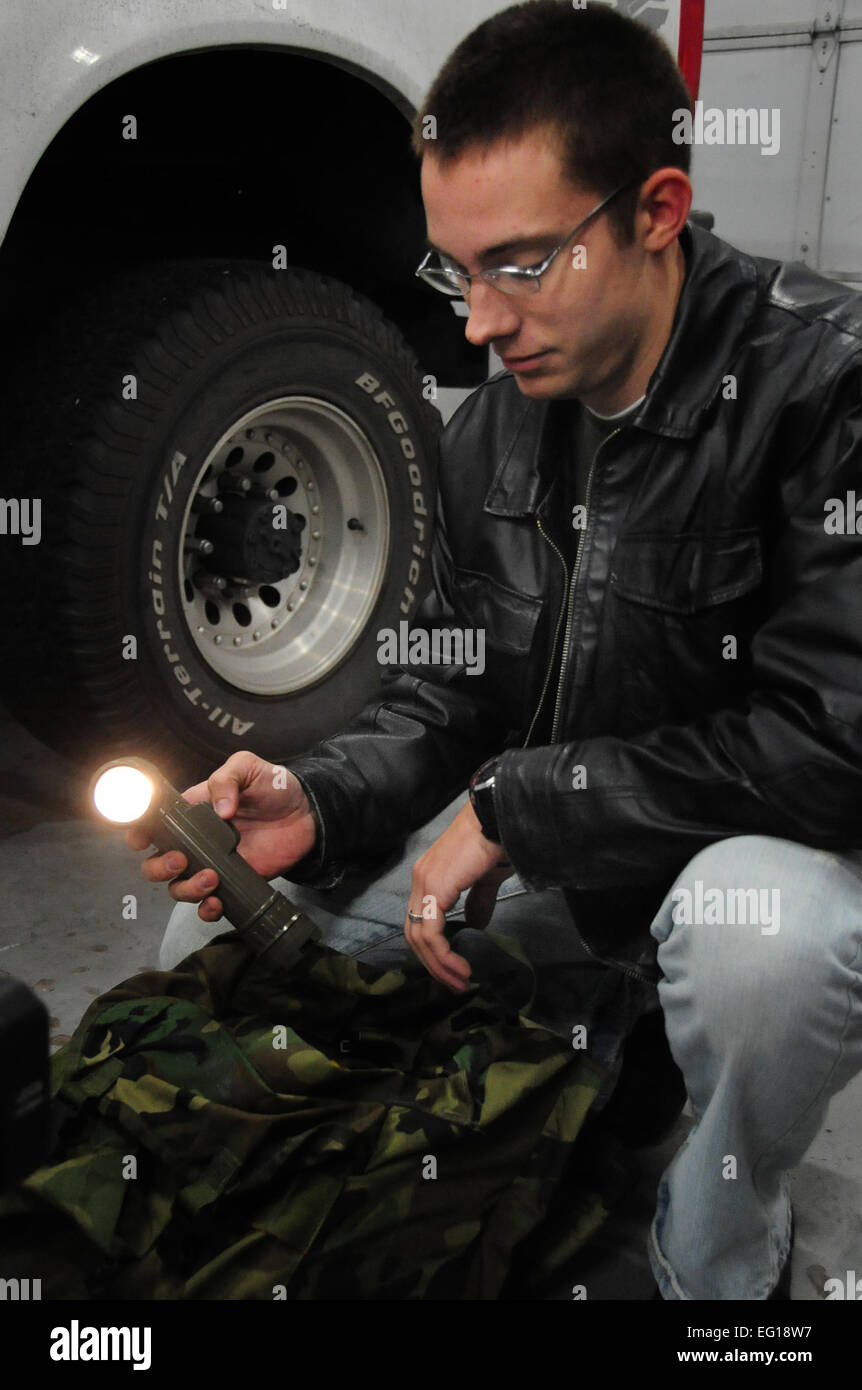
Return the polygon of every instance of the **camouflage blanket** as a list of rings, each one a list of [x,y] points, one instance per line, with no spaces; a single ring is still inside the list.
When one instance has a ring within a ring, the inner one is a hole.
[[[585,1166],[573,1181],[572,1152],[606,1074],[589,1056],[476,985],[456,996],[422,970],[384,971],[314,943],[289,976],[275,977],[230,931],[168,972],[141,972],[92,1002],[71,1039],[53,1058],[52,1090],[63,1119],[51,1160],[0,1201],[0,1260],[19,1277],[42,1278],[42,1298],[219,1299],[487,1299],[501,1297],[517,1249],[530,1251],[529,1267],[545,1271],[585,1242],[610,1205]],[[562,1183],[567,1212],[549,1245],[535,1242]]]

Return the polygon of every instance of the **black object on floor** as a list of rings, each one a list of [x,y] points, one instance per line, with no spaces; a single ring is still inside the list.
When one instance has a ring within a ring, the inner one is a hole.
[[[633,1148],[652,1146],[661,1142],[673,1128],[685,1104],[686,1091],[682,1073],[671,1055],[664,1028],[664,1017],[660,1008],[645,1014],[639,1019],[626,1041],[621,1072],[612,1096],[602,1113],[603,1128],[614,1134],[626,1145]]]

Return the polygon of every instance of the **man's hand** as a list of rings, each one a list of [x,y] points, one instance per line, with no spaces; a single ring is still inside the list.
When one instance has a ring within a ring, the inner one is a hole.
[[[452,951],[444,935],[445,912],[451,909],[464,889],[470,888],[465,905],[466,925],[476,928],[484,928],[491,918],[499,886],[514,872],[502,847],[485,838],[472,806],[468,803],[461,809],[447,829],[414,864],[408,913],[423,916],[421,921],[405,920],[406,939],[425,967],[439,981],[460,992],[466,990],[471,971],[468,961]]]
[[[182,795],[191,805],[210,800],[221,818],[232,820],[240,834],[237,852],[267,880],[285,871],[314,847],[317,829],[308,800],[297,777],[245,750],[234,754],[204,782],[188,788]],[[219,882],[216,872],[206,869],[191,879],[171,883],[169,893],[177,902],[200,902],[199,917],[208,922],[216,921],[224,914],[220,898],[210,895]],[[141,866],[144,875],[151,883],[173,880],[188,867],[186,856],[179,850],[150,857]],[[149,842],[143,830],[133,828],[126,832],[126,842],[135,850],[147,849]],[[275,785],[277,772],[285,786]]]

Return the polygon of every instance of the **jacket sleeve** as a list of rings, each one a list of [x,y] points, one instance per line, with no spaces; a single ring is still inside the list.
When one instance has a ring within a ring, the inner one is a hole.
[[[285,760],[284,765],[301,780],[318,822],[318,841],[311,853],[285,872],[290,879],[322,888],[335,886],[349,869],[365,869],[391,852],[409,833],[433,817],[466,786],[472,772],[503,745],[505,736],[495,698],[484,675],[466,663],[389,665],[381,666],[381,692],[339,733],[318,743],[303,757]],[[425,631],[430,648],[432,630],[465,627],[453,595],[452,566],[442,502],[439,495],[431,558],[432,588],[408,626],[411,644]]]
[[[819,396],[819,423],[796,458],[784,467],[773,504],[780,518],[767,566],[769,613],[752,638],[749,697],[740,707],[719,709],[683,725],[662,725],[633,738],[605,736],[501,754],[497,772],[494,807],[507,853],[528,887],[606,888],[670,879],[702,848],[720,839],[747,834],[778,836],[825,849],[862,845],[862,378],[857,356],[851,370]],[[845,499],[852,494],[845,534],[829,534],[825,525],[829,498]],[[859,497],[858,533],[854,502]]]

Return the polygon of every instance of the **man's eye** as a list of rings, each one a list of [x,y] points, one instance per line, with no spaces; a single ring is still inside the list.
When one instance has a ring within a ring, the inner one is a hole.
[[[504,267],[495,267],[494,270],[501,271],[510,275],[517,274],[525,275],[538,264],[533,260],[524,260],[514,259],[508,262]]]
[[[506,263],[508,267],[524,270],[529,270],[537,268],[542,262],[547,253],[538,254],[534,252],[517,254],[513,255]]]

